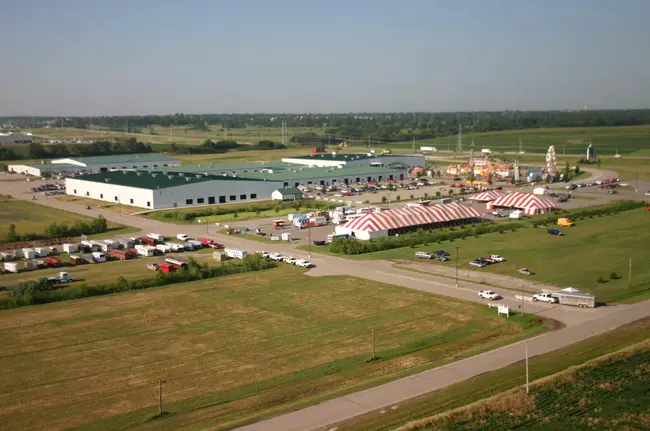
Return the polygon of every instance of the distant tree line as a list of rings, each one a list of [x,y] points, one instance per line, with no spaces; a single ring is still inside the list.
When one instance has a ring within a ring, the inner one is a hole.
[[[13,149],[0,147],[0,160],[42,159],[50,158],[83,157],[109,155],[132,154],[150,153],[154,151],[150,145],[138,141],[134,138],[111,141],[104,140],[86,144],[43,144],[35,142],[27,145],[24,151],[20,152]]]
[[[181,154],[214,154],[225,153],[231,150],[241,151],[264,150],[284,149],[286,146],[279,143],[267,140],[263,140],[254,145],[240,144],[232,140],[224,140],[214,141],[207,139],[200,145],[179,145],[173,142],[169,146],[170,153]]]
[[[39,125],[50,123],[54,126],[116,130],[127,130],[153,133],[154,126],[173,126],[188,129],[206,131],[215,129],[239,129],[253,126],[270,127],[280,127],[281,121],[286,121],[289,128],[308,128],[321,129],[319,135],[345,139],[376,139],[388,142],[456,135],[460,124],[466,132],[480,132],[540,128],[564,127],[626,126],[650,124],[650,109],[642,110],[560,111],[493,111],[434,113],[419,112],[411,113],[287,114],[187,114],[132,116],[88,117],[36,117],[0,117],[0,123],[8,123],[27,128],[35,123]],[[295,143],[304,143],[298,139]]]

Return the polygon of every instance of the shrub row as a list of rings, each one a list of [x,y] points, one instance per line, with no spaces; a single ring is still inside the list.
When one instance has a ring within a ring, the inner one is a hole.
[[[31,241],[35,240],[61,238],[77,236],[84,234],[91,235],[106,232],[108,228],[106,219],[101,214],[98,218],[94,219],[88,223],[81,221],[77,221],[70,225],[63,223],[58,223],[54,222],[49,225],[42,234],[33,233],[19,234],[17,233],[15,224],[10,224],[8,232],[5,239],[0,241],[0,243],[10,243],[22,241]]]
[[[305,200],[303,201],[297,201],[289,203],[274,203],[270,202],[266,203],[252,204],[246,207],[238,206],[222,206],[211,208],[202,208],[189,212],[171,211],[162,213],[162,218],[185,221],[190,221],[200,217],[240,213],[245,212],[253,213],[277,209],[278,211],[288,209],[294,209],[298,211],[301,209],[327,209],[336,207],[338,204],[324,202],[311,200]]]
[[[558,217],[564,217],[569,218],[575,221],[596,216],[610,215],[647,206],[646,202],[640,201],[624,200],[596,206],[570,210],[564,210],[539,216],[532,219],[532,225],[536,226],[540,226],[548,224],[556,224]]]
[[[456,239],[463,239],[471,236],[478,237],[484,234],[495,232],[503,233],[503,232],[516,230],[524,226],[521,222],[493,223],[484,222],[479,224],[457,228],[453,227],[440,229],[430,230],[420,229],[415,232],[398,236],[384,237],[375,240],[365,241],[358,241],[354,239],[335,239],[332,243],[330,247],[331,252],[349,255],[361,254],[409,246],[414,247],[420,244],[439,243],[446,241],[453,241]]]
[[[95,285],[90,286],[86,284],[72,285],[62,289],[51,290],[51,285],[43,280],[24,283],[10,292],[9,296],[0,300],[0,309],[8,309],[31,305],[48,303],[109,294],[133,290],[138,290],[174,284],[221,277],[229,275],[262,270],[273,267],[277,264],[258,255],[251,255],[240,261],[231,261],[225,262],[218,266],[210,266],[201,264],[190,257],[187,269],[183,269],[173,273],[158,272],[154,278],[139,280],[128,280],[121,275],[113,284]]]

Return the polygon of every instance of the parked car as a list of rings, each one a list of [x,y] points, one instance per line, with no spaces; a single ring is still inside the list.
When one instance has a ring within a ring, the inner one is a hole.
[[[549,303],[555,303],[559,302],[557,298],[553,297],[550,293],[539,293],[541,294],[537,294],[533,295],[532,299],[533,301],[537,301]]]
[[[497,293],[493,291],[489,290],[482,290],[478,292],[478,296],[481,298],[491,300],[496,300],[500,298],[501,296]]]
[[[482,268],[488,265],[487,264],[481,260],[476,259],[469,262],[470,267],[471,266],[473,266],[481,268]]]
[[[285,263],[291,264],[295,264],[297,260],[296,258],[290,256],[286,256],[282,261]]]
[[[435,257],[432,254],[428,252],[419,251],[415,253],[416,258],[425,259],[431,259]]]
[[[269,258],[270,257],[270,253],[269,253],[265,251],[257,251],[256,253],[261,255],[261,256],[265,258]]]
[[[498,262],[504,262],[506,259],[499,255],[490,255],[490,257],[493,261]]]
[[[451,255],[447,252],[443,250],[437,250],[433,252],[434,255],[439,256],[447,256]]]
[[[527,268],[522,268],[518,270],[519,273],[525,275],[534,275],[535,273],[531,270]]]
[[[313,264],[307,260],[301,259],[302,260],[297,260],[295,264],[297,266],[305,268],[309,268],[313,267]]]
[[[434,259],[435,260],[443,262],[446,262],[450,260],[449,257],[442,255],[437,255],[439,256],[435,256]]]
[[[564,236],[565,234],[561,231],[558,229],[548,229],[548,234],[551,235],[560,236]]]

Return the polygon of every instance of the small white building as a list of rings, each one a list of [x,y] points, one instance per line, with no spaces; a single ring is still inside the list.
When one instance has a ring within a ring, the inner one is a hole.
[[[54,174],[63,173],[78,173],[83,172],[90,173],[107,172],[124,169],[155,169],[180,165],[180,160],[163,155],[157,154],[142,155],[103,156],[95,157],[69,158],[56,159],[38,164],[16,164],[8,165],[8,171],[35,176],[42,176],[46,173]]]

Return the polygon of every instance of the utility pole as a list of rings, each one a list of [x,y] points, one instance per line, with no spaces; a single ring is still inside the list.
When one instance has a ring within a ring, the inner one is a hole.
[[[162,405],[163,407],[163,403],[162,398],[163,393],[162,386],[163,388],[163,383],[165,383],[167,382],[163,380],[159,380],[159,414],[162,414],[163,410]]]
[[[375,360],[376,358],[376,332],[374,328],[372,330],[372,360]]]
[[[632,284],[632,258],[630,258],[629,261],[629,265],[628,282],[628,288],[630,288]]]
[[[525,353],[526,373],[526,390],[527,396],[529,393],[529,369],[528,346],[528,342],[526,339],[525,344]]]
[[[455,287],[458,288],[459,288],[458,276],[459,268],[459,246],[456,246],[456,270]]]
[[[308,229],[308,254],[309,252],[308,256],[311,260],[312,256],[311,251],[311,226],[309,226]]]
[[[522,282],[521,287],[521,306],[522,316],[524,316],[525,315],[524,310],[524,285]]]

